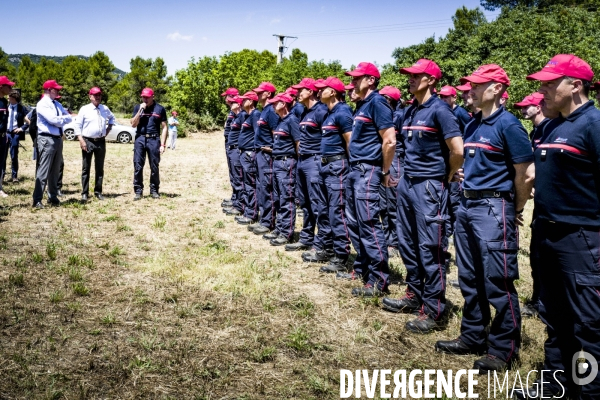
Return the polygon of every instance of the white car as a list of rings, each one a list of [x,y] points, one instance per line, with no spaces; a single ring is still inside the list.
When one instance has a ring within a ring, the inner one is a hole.
[[[106,140],[115,142],[124,143],[131,143],[135,137],[136,133],[136,128],[129,126],[122,125],[118,124],[114,124],[110,132],[106,137]],[[63,127],[63,131],[68,141],[69,140],[77,140],[77,136],[75,134],[74,126],[74,122],[71,122]]]

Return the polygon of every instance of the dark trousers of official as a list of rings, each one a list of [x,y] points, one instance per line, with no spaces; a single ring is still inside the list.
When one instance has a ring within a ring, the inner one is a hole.
[[[19,161],[18,163],[19,145],[19,133],[13,133],[8,135],[9,141],[9,151],[11,159],[11,176],[13,179],[18,177]]]
[[[449,185],[449,202],[448,213],[449,217],[446,226],[446,231],[447,237],[451,237],[454,234],[457,217],[457,213],[461,202],[462,183],[458,182],[451,182]]]
[[[60,166],[63,161],[63,141],[61,137],[56,137],[42,136],[38,135],[37,140],[37,147],[39,164],[36,173],[36,180],[33,195],[33,203],[34,205],[42,201],[45,188],[47,187],[48,196],[50,201],[54,202],[58,202],[57,193],[58,189],[57,184],[60,171]]]
[[[540,307],[540,317],[547,327],[548,337],[544,345],[545,353],[544,369],[565,371],[559,375],[561,383],[572,390],[567,394],[576,399],[574,392],[581,390],[580,399],[597,399],[600,392],[600,374],[591,382],[576,389],[572,377],[577,371],[573,371],[574,361],[580,357],[574,355],[581,350],[590,354],[596,361],[588,359],[587,364],[600,362],[600,229],[557,223],[550,223],[539,219],[534,222],[540,263],[543,268],[539,275],[541,282]],[[594,368],[590,364],[588,370]]]
[[[259,211],[257,197],[257,169],[256,160],[257,152],[250,150],[246,151],[242,151],[240,155],[240,162],[242,167],[243,177],[243,186],[242,201],[244,212],[244,216],[252,220],[257,220]]]
[[[382,185],[380,187],[380,204],[382,225],[387,244],[387,246],[398,248],[398,240],[397,231],[398,227],[397,220],[397,187],[386,187]],[[398,181],[399,181],[401,174],[400,160],[396,154],[390,167],[390,177]]]
[[[539,305],[541,288],[540,275],[540,256],[538,246],[538,241],[537,237],[538,233],[534,223],[532,222],[531,226],[530,255],[530,262],[532,281],[532,295],[529,304],[539,311]],[[535,208],[533,211],[532,221],[536,220],[537,214]]]
[[[144,186],[143,179],[143,170],[147,155],[149,162],[151,171],[150,176],[150,193],[159,193],[160,180],[159,175],[160,151],[160,137],[147,137],[140,135],[136,137],[134,144],[134,179],[133,183],[135,194],[142,194]]]
[[[296,184],[296,172],[297,160],[293,157],[287,157],[284,159],[278,159],[274,160],[274,189],[276,197],[279,200],[277,206],[277,218],[275,230],[281,235],[286,237],[288,240],[292,239],[294,231],[296,215],[295,190]]]
[[[319,170],[321,162],[321,155],[301,156],[298,157],[297,172],[297,196],[299,200],[299,204],[303,212],[303,226],[298,240],[305,245],[312,246],[319,249],[323,249],[323,244],[319,242],[320,238],[314,234],[317,226],[317,220],[320,210],[325,206],[322,202],[323,196],[319,194],[320,189],[319,182]]]
[[[357,275],[362,277],[364,282],[381,290],[387,289],[389,282],[388,252],[384,235],[380,220],[379,188],[382,180],[382,167],[364,163],[352,163],[345,184],[347,222],[351,241],[357,253],[357,257],[354,263],[354,271]]]
[[[348,257],[350,253],[350,232],[346,215],[346,211],[347,205],[345,192],[346,188],[346,182],[349,171],[349,163],[347,159],[342,159],[329,162],[320,166],[320,178],[319,182],[321,189],[319,195],[322,196],[323,207],[319,214],[318,221],[318,236],[323,249],[333,248],[335,254],[340,258],[344,259]]]
[[[104,163],[106,152],[106,146],[105,139],[101,139],[96,141],[89,140],[84,138],[87,147],[87,151],[82,151],[82,176],[81,180],[82,184],[82,194],[89,195],[89,184],[91,172],[92,158],[94,158],[95,181],[94,194],[102,194],[102,189],[104,170]]]
[[[3,182],[5,177],[6,171],[6,160],[8,152],[10,145],[8,136],[8,134],[0,135],[0,191],[3,187]]]
[[[461,338],[467,346],[484,347],[489,343],[488,353],[508,362],[518,355],[520,345],[521,327],[521,320],[518,297],[513,281],[519,278],[517,258],[518,248],[518,232],[516,228],[514,203],[508,198],[467,199],[463,197],[457,215],[455,241],[460,288],[465,300],[461,325]],[[491,319],[490,305],[496,310],[488,335],[485,330]]]
[[[234,208],[243,213],[244,211],[244,207],[242,197],[244,189],[243,176],[243,171],[242,166],[240,160],[240,152],[238,148],[228,149],[228,157],[230,161],[232,168],[232,178],[231,182],[233,191],[233,195],[232,200]]]
[[[233,171],[229,156],[229,147],[227,144],[227,137],[225,137],[225,154],[227,162],[229,178],[231,186],[232,186],[232,192],[231,199],[232,203],[235,199],[235,195],[233,189]]]
[[[448,183],[443,179],[409,177],[405,172],[398,185],[398,227],[399,249],[407,271],[405,280],[407,284],[407,292],[415,295],[417,299],[424,305],[423,311],[435,320],[439,320],[444,314],[446,302],[445,296],[446,286],[446,267],[444,257],[444,252],[447,247],[447,239],[445,231],[445,224],[448,217],[447,213],[448,201]]]
[[[261,150],[256,156],[258,172],[257,196],[259,203],[259,207],[261,214],[260,224],[272,230],[275,229],[276,221],[276,213],[275,206],[279,201],[274,189],[273,159],[270,153]]]

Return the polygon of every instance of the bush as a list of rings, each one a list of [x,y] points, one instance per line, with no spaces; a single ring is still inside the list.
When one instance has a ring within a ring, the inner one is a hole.
[[[217,130],[221,127],[217,120],[206,111],[201,115],[199,115],[192,111],[188,111],[184,117],[182,117],[181,131],[185,137],[190,133],[195,132],[211,132]]]

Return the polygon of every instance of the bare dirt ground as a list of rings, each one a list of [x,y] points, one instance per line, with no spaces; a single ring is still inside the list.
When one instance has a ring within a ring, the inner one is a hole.
[[[220,201],[230,194],[221,132],[180,139],[176,151],[167,150],[161,161],[161,199],[133,202],[132,179],[132,145],[108,144],[104,190],[107,200],[79,204],[81,157],[78,142],[65,142],[65,194],[61,208],[31,209],[34,165],[29,138],[21,155],[21,183],[3,185],[10,198],[1,200],[0,231],[0,399],[65,398],[327,399],[339,397],[339,369],[469,369],[477,357],[442,355],[433,351],[435,340],[455,338],[459,333],[462,299],[458,289],[448,288],[448,296],[453,305],[448,330],[425,336],[406,333],[404,325],[411,316],[381,311],[378,300],[356,299],[349,294],[356,283],[342,283],[318,273],[318,266],[302,263],[300,255],[287,253],[247,231],[221,212]],[[538,319],[524,321],[520,371],[533,370],[543,359],[544,326]],[[521,280],[517,282],[523,300],[532,293],[528,257],[529,229],[521,230]],[[405,273],[397,257],[391,263],[398,274]],[[399,296],[406,287],[395,283],[390,290]],[[485,379],[480,378],[480,393],[486,393]],[[456,278],[455,266],[449,276]]]

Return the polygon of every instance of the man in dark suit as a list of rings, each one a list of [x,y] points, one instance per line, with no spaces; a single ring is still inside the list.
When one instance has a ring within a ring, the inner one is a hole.
[[[24,140],[24,133],[28,127],[24,119],[27,113],[26,108],[20,103],[21,99],[20,93],[14,89],[9,95],[9,111],[7,132],[9,144],[9,151],[11,159],[11,175],[13,183],[18,183],[18,171],[19,165],[18,160],[19,144],[19,140]],[[6,164],[6,159],[1,161]]]

